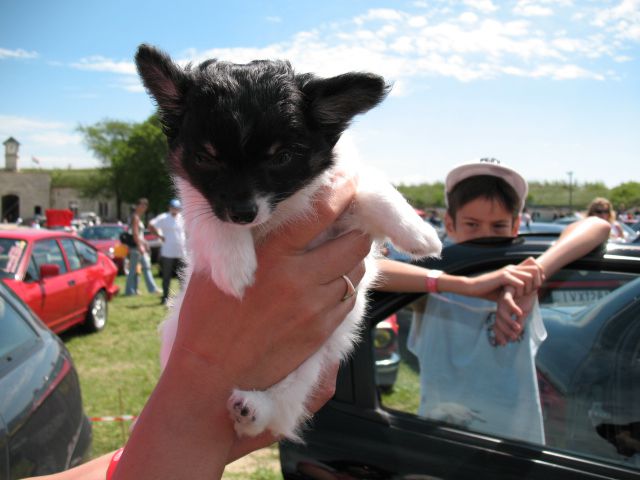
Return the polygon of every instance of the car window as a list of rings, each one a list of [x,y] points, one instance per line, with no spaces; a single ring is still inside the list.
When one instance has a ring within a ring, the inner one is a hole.
[[[25,276],[24,281],[26,282],[30,282],[39,280],[40,278],[39,270],[35,262],[33,255],[32,255],[29,262]]]
[[[38,269],[44,264],[51,264],[58,265],[61,274],[67,272],[67,268],[59,246],[56,240],[52,239],[47,240],[42,240],[35,243],[33,248],[32,257]]]
[[[36,340],[37,336],[34,331],[19,314],[10,303],[0,296],[0,367],[7,362],[11,362],[13,354]]]
[[[93,248],[85,243],[74,239],[73,243],[81,261],[83,267],[92,265],[96,264],[98,257],[97,251]]]
[[[423,296],[378,324],[372,331],[375,363],[375,374],[382,407],[415,415],[427,424],[434,422],[459,429],[542,445],[559,451],[640,468],[633,458],[640,455],[640,278],[636,275],[602,271],[564,270],[549,279],[538,292],[539,305],[528,318],[523,339],[507,347],[493,347],[491,330],[495,317],[495,302],[444,294]],[[528,370],[522,356],[531,359]]]
[[[68,260],[69,266],[72,271],[80,269],[84,266],[82,261],[74,245],[74,243],[71,239],[63,238],[60,242]]]
[[[96,226],[92,227],[88,227],[83,230],[80,235],[83,238],[89,240],[118,240],[120,235],[125,229],[121,226]]]
[[[23,254],[26,248],[27,244],[24,240],[4,238],[0,238],[0,278],[14,278],[16,274]]]

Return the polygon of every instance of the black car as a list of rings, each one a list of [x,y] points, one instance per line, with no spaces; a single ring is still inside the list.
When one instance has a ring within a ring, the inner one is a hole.
[[[373,293],[367,319],[369,334],[365,334],[350,361],[340,370],[335,397],[317,414],[310,429],[304,435],[304,444],[280,443],[281,470],[285,479],[522,479],[591,478],[640,479],[640,247],[610,242],[606,247],[569,265],[547,280],[539,292],[539,303],[548,335],[537,353],[536,366],[545,437],[544,445],[484,432],[481,427],[464,426],[445,420],[431,420],[417,415],[420,402],[419,364],[406,347],[407,335],[415,310],[411,308],[424,300],[424,295],[401,293]],[[497,239],[446,246],[441,259],[425,261],[422,265],[456,274],[475,275],[540,255],[558,237],[527,235],[514,239]],[[397,379],[391,391],[380,389],[376,381],[376,325],[393,314],[397,315],[401,361]]]
[[[90,422],[84,413],[78,377],[69,353],[60,339],[47,328],[13,292],[0,281],[0,479],[15,479],[58,472],[82,463],[89,458],[92,438]]]

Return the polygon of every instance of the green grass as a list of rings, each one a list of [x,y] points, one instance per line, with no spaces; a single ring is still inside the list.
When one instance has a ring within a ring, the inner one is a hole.
[[[399,368],[397,380],[391,392],[382,392],[381,400],[384,407],[408,413],[417,414],[420,402],[420,381],[418,373],[408,364],[402,360]]]
[[[138,415],[159,377],[159,338],[156,330],[166,313],[166,308],[160,304],[160,297],[144,293],[135,297],[116,296],[109,304],[109,315],[106,329],[97,334],[85,335],[73,331],[62,336],[73,357],[80,379],[85,411],[89,417],[128,414]],[[129,423],[122,424],[114,422],[95,422],[93,426],[93,455],[98,456],[120,447],[127,438]],[[118,277],[116,281],[123,293],[125,277]]]

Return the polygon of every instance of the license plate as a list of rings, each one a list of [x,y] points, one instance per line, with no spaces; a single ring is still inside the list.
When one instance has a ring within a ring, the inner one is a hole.
[[[573,305],[571,304],[582,304],[594,302],[608,295],[611,291],[607,290],[588,290],[553,290],[551,293],[551,298],[554,303]]]

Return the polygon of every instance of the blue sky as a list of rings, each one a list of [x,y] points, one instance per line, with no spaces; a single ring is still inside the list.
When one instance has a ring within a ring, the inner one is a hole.
[[[107,119],[142,121],[153,112],[153,106],[139,83],[132,59],[138,43],[147,42],[159,46],[181,63],[214,57],[240,63],[259,58],[288,58],[298,71],[328,76],[352,70],[366,70],[382,74],[394,86],[391,94],[381,106],[358,118],[351,129],[351,138],[364,162],[385,171],[392,181],[410,183],[442,180],[452,166],[478,157],[493,156],[521,171],[530,180],[568,180],[570,171],[577,182],[602,181],[611,187],[626,181],[640,181],[640,0],[581,1],[563,0],[366,1],[362,0],[286,1],[188,1],[2,0],[0,7],[0,142],[13,135],[20,143],[20,165],[34,168],[33,156],[45,167],[78,168],[99,165],[84,145],[75,127]]]

